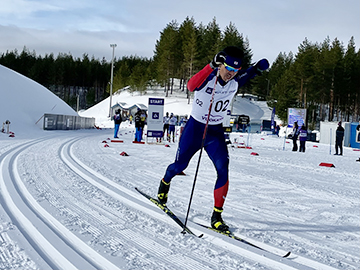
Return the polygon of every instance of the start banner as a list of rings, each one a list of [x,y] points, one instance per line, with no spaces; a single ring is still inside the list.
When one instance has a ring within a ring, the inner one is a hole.
[[[163,137],[163,123],[164,99],[162,98],[149,98],[148,107],[147,131],[147,137]]]

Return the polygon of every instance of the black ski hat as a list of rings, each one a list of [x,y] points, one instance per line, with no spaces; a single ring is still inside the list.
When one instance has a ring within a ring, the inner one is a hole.
[[[226,58],[225,63],[230,66],[234,68],[239,68],[241,67],[244,56],[244,53],[242,49],[236,46],[229,46],[225,48],[224,47],[223,51],[226,55]]]

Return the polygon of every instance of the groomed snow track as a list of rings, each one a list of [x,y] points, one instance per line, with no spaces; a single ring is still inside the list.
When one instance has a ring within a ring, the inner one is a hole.
[[[226,269],[244,269],[255,266],[259,269],[336,269],[307,258],[293,254],[287,259],[252,247],[203,228],[190,221],[188,225],[194,232],[205,235],[201,240],[189,235],[182,235],[179,227],[151,203],[147,201],[128,184],[120,183],[113,179],[103,175],[101,168],[101,160],[91,168],[79,159],[76,154],[77,142],[84,139],[84,134],[73,136],[67,134],[60,138],[45,137],[15,146],[2,152],[0,156],[0,183],[1,195],[0,200],[10,220],[17,228],[21,235],[31,246],[33,250],[30,254],[36,253],[39,257],[35,261],[42,259],[41,266],[47,265],[49,269],[127,269],[131,268],[142,269],[216,269],[220,263]],[[281,255],[287,251],[263,244],[265,248]],[[36,166],[30,169],[24,161],[29,157]],[[123,172],[118,168],[123,177],[132,177],[130,172]],[[213,256],[201,256],[204,251],[213,253]],[[159,257],[155,261],[152,257]]]

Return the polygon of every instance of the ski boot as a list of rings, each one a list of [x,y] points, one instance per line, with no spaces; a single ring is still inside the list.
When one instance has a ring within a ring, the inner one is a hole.
[[[167,202],[168,194],[170,186],[170,183],[167,183],[162,179],[159,186],[158,193],[157,197],[159,202],[163,205],[165,205]]]
[[[212,228],[216,229],[216,230],[224,232],[228,232],[229,230],[229,228],[222,219],[221,214],[223,211],[223,209],[221,208],[214,207],[214,210],[211,219],[211,224]]]

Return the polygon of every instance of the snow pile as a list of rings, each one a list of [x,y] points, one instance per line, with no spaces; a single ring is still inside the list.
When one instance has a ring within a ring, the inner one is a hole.
[[[10,122],[10,131],[13,131],[16,135],[20,134],[25,135],[34,130],[41,130],[43,126],[42,116],[46,113],[69,115],[77,115],[77,113],[67,104],[49,90],[32,80],[24,76],[1,65],[0,66],[0,89],[1,93],[0,104],[0,125],[8,119]]]

